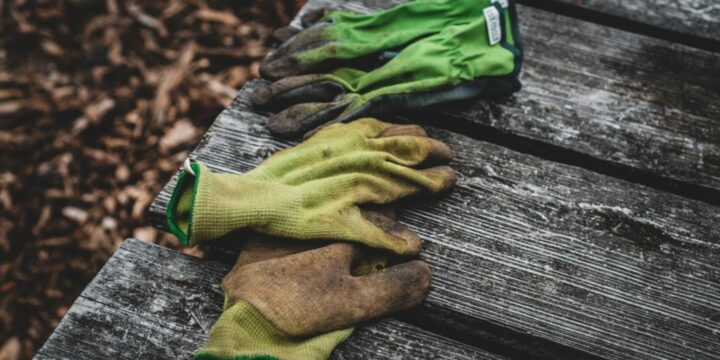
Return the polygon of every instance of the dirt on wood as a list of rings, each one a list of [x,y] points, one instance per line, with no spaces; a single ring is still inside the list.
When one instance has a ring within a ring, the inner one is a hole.
[[[29,359],[53,330],[78,295],[125,238],[131,236],[172,247],[179,247],[175,238],[147,226],[145,212],[151,200],[180,165],[217,114],[230,103],[242,83],[258,76],[258,63],[270,48],[272,29],[287,24],[302,4],[303,0],[164,0],[145,2],[114,0],[99,1],[83,0],[0,0],[0,360]],[[184,249],[188,253],[201,255],[200,250]]]

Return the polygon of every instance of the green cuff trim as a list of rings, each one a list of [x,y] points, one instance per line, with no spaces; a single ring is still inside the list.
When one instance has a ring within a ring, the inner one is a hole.
[[[168,203],[166,213],[166,220],[169,231],[177,237],[182,245],[187,247],[195,244],[190,243],[193,221],[197,190],[201,173],[201,167],[196,162],[190,165],[196,175],[194,176],[183,170],[179,173],[177,184]],[[187,229],[185,233],[178,224],[176,220],[178,204],[186,187],[188,181],[193,181],[192,193],[192,197],[190,206],[187,210],[188,214]]]
[[[510,0],[508,9],[507,10],[507,16],[501,16],[501,21],[502,37],[500,45],[514,55],[514,67],[512,72],[507,75],[515,77],[519,76],[524,56],[522,41],[520,34],[515,2],[514,0]],[[507,31],[509,21],[509,34]],[[493,4],[498,7],[498,3]]]

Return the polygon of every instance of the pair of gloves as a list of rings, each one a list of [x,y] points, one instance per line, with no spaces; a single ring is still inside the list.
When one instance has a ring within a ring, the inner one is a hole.
[[[520,89],[519,75],[522,59],[522,53],[518,31],[514,0],[418,0],[370,15],[324,10],[311,11],[303,16],[302,23],[305,29],[301,31],[290,27],[278,30],[280,40],[287,40],[263,61],[260,70],[263,77],[277,81],[255,91],[251,99],[255,106],[281,112],[270,117],[266,126],[275,134],[284,137],[296,137],[328,122],[341,122],[364,117],[382,117],[441,103],[478,98],[492,98],[506,96]]]
[[[311,130],[313,136],[294,148],[276,153],[255,169],[242,175],[213,173],[201,163],[190,164],[181,173],[167,211],[167,225],[186,247],[224,236],[240,228],[254,231],[243,239],[243,249],[237,263],[224,280],[225,304],[223,313],[212,328],[208,344],[194,358],[199,359],[324,359],[351,334],[353,325],[419,304],[430,289],[430,269],[420,260],[397,264],[387,255],[417,256],[422,246],[418,236],[385,213],[367,207],[387,204],[417,193],[440,193],[454,184],[456,174],[447,166],[453,154],[444,143],[430,138],[419,126],[389,124],[365,117],[386,115],[448,101],[508,95],[521,87],[517,77],[522,56],[512,0],[419,0],[368,16],[322,10],[310,12],[303,17],[304,30],[283,29],[278,34],[288,39],[260,66],[263,77],[280,80],[256,90],[251,99],[255,106],[281,111],[268,119],[268,128],[278,136],[295,137]],[[344,241],[318,246],[321,239]]]
[[[417,260],[395,265],[389,254],[413,256],[421,251],[421,241],[415,233],[395,221],[392,215],[376,209],[413,194],[443,192],[455,183],[455,172],[447,165],[453,155],[447,145],[430,137],[418,125],[395,125],[368,118],[326,126],[300,145],[274,154],[253,170],[244,174],[214,173],[200,163],[193,163],[180,173],[176,187],[168,204],[167,219],[170,230],[187,246],[226,236],[225,241],[237,228],[254,231],[243,239],[243,249],[233,270],[224,278],[223,287],[226,296],[224,310],[211,332],[208,344],[194,359],[326,359],[335,347],[351,334],[353,325],[418,305],[424,298],[430,287],[430,270],[424,262]],[[319,242],[301,240],[345,240],[320,247]]]

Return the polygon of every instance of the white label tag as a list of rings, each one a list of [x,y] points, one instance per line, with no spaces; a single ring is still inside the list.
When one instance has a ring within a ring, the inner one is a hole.
[[[509,5],[508,0],[492,0],[492,3],[500,3],[500,4],[503,8],[507,8]]]
[[[484,16],[486,20],[488,33],[489,42],[491,46],[496,44],[500,42],[502,37],[501,30],[501,24],[499,11],[493,6],[484,9]]]

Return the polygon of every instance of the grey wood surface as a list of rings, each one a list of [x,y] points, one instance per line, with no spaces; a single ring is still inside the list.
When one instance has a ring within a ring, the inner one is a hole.
[[[596,11],[654,26],[661,28],[673,30],[684,34],[716,40],[720,40],[720,2],[713,0],[635,0],[631,1],[613,0],[549,0]]]
[[[452,165],[459,173],[458,185],[445,196],[408,205],[398,218],[421,235],[424,241],[423,257],[433,268],[433,289],[420,311],[450,326],[464,328],[470,337],[475,327],[490,324],[566,347],[583,351],[585,355],[564,353],[540,341],[535,354],[557,358],[577,358],[591,354],[611,358],[720,358],[720,208],[563,164],[551,162],[444,130],[431,129],[432,134],[448,143],[457,155]],[[258,83],[248,83],[231,106],[220,115],[190,157],[206,163],[214,171],[241,173],[256,167],[267,155],[292,144],[272,138],[263,125],[266,117],[251,110],[246,97]],[[150,217],[160,227],[172,180],[151,205]],[[484,329],[477,329],[477,341],[490,341]]]
[[[231,265],[213,261],[205,261],[184,255],[172,250],[129,238],[119,249],[75,302],[51,337],[39,351],[34,359],[189,359],[206,341],[209,330],[222,309],[223,296],[220,287],[220,281]],[[333,353],[332,359],[432,359],[441,358],[464,359],[500,359],[504,358],[392,319],[387,319],[361,327]]]
[[[720,54],[708,52],[575,19],[518,4],[519,19],[525,54],[522,76],[523,89],[513,97],[497,102],[475,102],[469,105],[443,106],[447,111],[422,111],[415,121],[430,121],[471,136],[479,136],[494,142],[502,136],[487,134],[493,130],[583,154],[601,162],[595,170],[602,172],[605,165],[631,168],[666,178],[683,181],[715,190],[712,194],[696,196],[720,205],[720,81]],[[404,1],[361,0],[357,1],[309,0],[302,12],[315,8],[339,8],[359,12],[375,11]],[[674,188],[681,193],[689,187],[675,184]],[[634,176],[640,182],[645,176]]]

